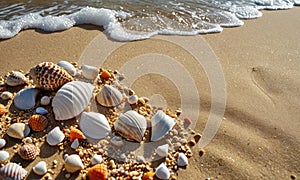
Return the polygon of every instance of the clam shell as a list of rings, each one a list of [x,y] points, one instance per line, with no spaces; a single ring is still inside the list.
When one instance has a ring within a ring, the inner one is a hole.
[[[99,104],[106,107],[113,107],[119,105],[122,101],[123,97],[120,91],[117,89],[109,85],[104,85],[101,89],[99,93],[97,94],[96,99]]]
[[[37,114],[36,115],[32,115],[29,119],[28,123],[30,127],[33,131],[41,131],[45,130],[48,125],[48,119],[44,116]]]
[[[95,154],[92,158],[91,163],[92,165],[99,164],[101,163],[103,159],[101,155]]]
[[[98,68],[93,66],[87,65],[83,65],[81,66],[82,74],[86,79],[88,79],[92,80],[96,79],[99,73],[99,72]]]
[[[0,169],[1,174],[2,174],[6,177],[8,177],[16,180],[20,180],[24,178],[26,176],[27,172],[24,168],[21,168],[23,167],[15,163],[9,163],[7,164]]]
[[[10,126],[7,131],[7,134],[11,137],[19,139],[23,139],[25,137],[30,133],[30,129],[26,124],[22,123],[15,123],[11,125]]]
[[[71,148],[75,149],[79,147],[79,141],[80,140],[76,139],[72,142],[71,147]]]
[[[17,86],[21,85],[26,84],[27,79],[26,78],[24,74],[20,72],[15,71],[10,74],[8,76],[6,80],[6,84],[10,86]]]
[[[184,166],[188,165],[188,159],[185,155],[184,153],[179,153],[178,159],[177,162],[178,166]]]
[[[5,91],[1,93],[0,98],[3,100],[8,100],[13,98],[13,94],[12,93],[8,91]]]
[[[6,161],[6,159],[7,161],[9,157],[9,153],[6,151],[0,151],[0,163],[2,163]]]
[[[169,170],[166,166],[165,163],[161,163],[157,168],[155,172],[155,174],[158,178],[166,180],[170,178],[170,174]]]
[[[71,81],[73,81],[73,78],[69,73],[59,66],[51,62],[43,62],[34,67],[30,69],[30,75],[32,78],[36,87],[44,90],[48,90],[53,91],[51,90],[56,90],[62,86],[63,85]]]
[[[136,95],[131,95],[133,96],[129,96],[127,100],[129,104],[137,104],[138,100],[138,96]]]
[[[89,179],[90,180],[106,180],[108,174],[106,165],[102,164],[98,164],[88,169],[87,175]]]
[[[120,147],[124,145],[123,139],[122,138],[118,136],[113,136],[115,137],[111,138],[110,143],[111,141],[111,145],[112,144],[115,146]]]
[[[83,82],[79,81],[74,81],[66,84],[58,91],[54,98],[52,102],[53,111],[55,115],[55,119],[58,120],[65,120],[70,119],[80,114],[88,105],[93,95],[94,86],[88,83]]]
[[[70,141],[72,142],[76,139],[85,139],[85,137],[83,133],[78,129],[76,128],[72,128],[70,131]]]
[[[34,145],[32,144],[24,144],[18,151],[18,153],[21,158],[25,160],[31,161],[35,159],[39,154],[40,153],[40,149]]]
[[[151,124],[152,128],[151,141],[157,141],[163,138],[173,127],[176,123],[175,119],[172,118],[164,113],[163,111],[159,110],[158,110],[156,114],[151,118]]]
[[[166,157],[168,155],[168,151],[169,145],[167,144],[163,144],[165,145],[162,145],[158,147],[157,147],[156,151],[158,155],[162,157]]]
[[[33,172],[38,175],[42,175],[41,176],[47,173],[47,165],[45,161],[41,161],[37,163],[33,168]]]
[[[124,137],[128,139],[133,140],[140,142],[142,141],[143,137],[147,127],[146,118],[135,111],[134,110],[130,110],[120,116],[118,120],[114,123],[114,127],[117,132]]]
[[[54,146],[60,143],[64,140],[65,136],[63,132],[62,132],[58,126],[57,126],[48,133],[46,140],[49,145]]]
[[[91,138],[96,139],[101,139],[107,136],[111,131],[111,129],[107,120],[105,116],[99,113],[91,112],[83,112],[81,116],[79,124],[80,128],[84,134],[85,135]]]
[[[21,110],[26,110],[31,109],[35,106],[36,102],[36,98],[39,92],[39,90],[34,88],[26,88],[18,92],[14,98],[14,103],[15,107]]]
[[[75,67],[70,63],[66,61],[60,61],[56,64],[61,67],[69,73],[70,75],[75,76],[77,72]]]
[[[1,138],[0,139],[0,149],[4,147],[6,144],[6,140]]]
[[[37,107],[35,112],[38,114],[45,115],[49,113],[48,110],[42,107],[38,107],[38,109]]]
[[[43,96],[40,101],[40,104],[44,106],[46,106],[50,104],[51,98],[48,96]]]
[[[84,166],[80,157],[76,154],[73,154],[71,155],[67,157],[66,156],[65,163],[65,168],[67,172],[72,173],[73,173],[84,168]]]

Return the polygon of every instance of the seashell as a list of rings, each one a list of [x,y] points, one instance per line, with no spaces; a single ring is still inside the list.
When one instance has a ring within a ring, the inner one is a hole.
[[[32,78],[36,87],[44,90],[48,90],[53,91],[51,90],[56,90],[65,84],[71,81],[73,81],[73,78],[69,73],[59,66],[51,62],[43,62],[34,67],[30,69],[30,75]]]
[[[21,158],[25,160],[31,161],[35,159],[39,154],[40,153],[40,149],[34,145],[32,144],[24,144],[18,151],[18,153]]]
[[[75,76],[77,72],[76,73],[76,68],[70,63],[66,61],[60,61],[56,64],[61,67],[69,73],[70,75]]]
[[[26,110],[31,109],[35,106],[36,102],[36,98],[39,92],[39,90],[34,88],[26,88],[18,92],[14,98],[14,103],[15,107],[21,110]]]
[[[110,143],[111,141],[111,145],[112,144],[115,146],[120,147],[124,145],[123,139],[122,138],[118,136],[113,136],[115,137],[111,138]]]
[[[0,169],[1,174],[5,176],[6,177],[10,177],[6,179],[8,179],[11,178],[15,180],[20,180],[24,178],[26,176],[27,172],[24,168],[21,168],[23,167],[15,163],[9,163],[7,164]]]
[[[92,158],[91,163],[92,165],[99,164],[101,163],[103,159],[101,155],[95,154]]]
[[[46,106],[50,104],[51,98],[48,96],[43,96],[40,101],[40,104],[44,106]]]
[[[13,94],[12,93],[8,91],[5,91],[1,93],[0,97],[2,100],[6,100],[5,101],[13,98]]]
[[[45,161],[41,161],[39,162],[33,167],[33,171],[35,174],[43,176],[43,175],[47,173],[47,165]]]
[[[45,115],[49,113],[47,109],[46,111],[46,109],[42,107],[38,107],[38,109],[37,107],[35,112],[38,114]]]
[[[6,151],[0,151],[0,163],[2,163],[6,161],[6,159],[7,161],[9,157],[9,153]]]
[[[123,97],[120,91],[117,89],[113,87],[108,85],[104,85],[101,89],[99,93],[97,94],[96,99],[99,104],[106,107],[113,107],[119,105],[122,101]]]
[[[8,112],[8,111],[4,105],[2,104],[0,104],[0,115],[2,115]]]
[[[49,132],[46,139],[47,143],[52,146],[56,145],[60,143],[64,140],[65,136],[63,132],[62,132],[58,126],[56,127]]]
[[[188,163],[188,159],[185,155],[184,153],[179,153],[178,159],[177,162],[178,166],[186,166]]]
[[[176,123],[176,121],[172,118],[164,113],[163,111],[159,110],[158,110],[156,114],[151,118],[151,124],[152,128],[151,141],[157,141],[163,138],[173,127]]]
[[[30,129],[26,124],[22,123],[15,123],[11,125],[10,126],[7,131],[7,134],[11,137],[19,139],[22,139],[28,135],[29,135],[30,131]]]
[[[0,149],[4,147],[6,144],[6,140],[1,138],[0,139]]]
[[[88,169],[87,175],[89,179],[90,180],[106,180],[108,174],[106,165],[102,164],[98,164]]]
[[[158,146],[156,150],[157,154],[162,157],[166,157],[168,155],[168,151],[169,145],[167,144],[163,144],[165,145]]]
[[[93,95],[94,86],[88,83],[83,82],[79,81],[74,81],[66,84],[58,91],[54,98],[52,102],[53,111],[55,115],[55,119],[58,120],[65,120],[70,119],[80,114],[88,105]]]
[[[73,173],[84,168],[84,166],[80,157],[76,154],[72,154],[72,155],[66,157],[65,162],[65,168],[67,172],[72,173]]]
[[[99,72],[98,68],[93,66],[87,65],[83,65],[81,66],[82,74],[86,79],[88,79],[92,80],[96,79],[99,73]]]
[[[10,74],[9,74],[6,80],[6,84],[10,86],[17,86],[21,85],[26,84],[27,79],[26,78],[24,74],[20,72],[14,71]]]
[[[91,138],[96,139],[101,139],[107,136],[111,131],[111,129],[107,120],[105,116],[99,113],[91,112],[83,112],[81,116],[79,124],[80,128],[84,134],[85,135]]]
[[[71,147],[71,148],[75,149],[79,147],[79,141],[80,140],[76,139],[72,142]]]
[[[102,68],[101,75],[100,73],[101,78],[108,80],[111,76],[111,75],[107,70],[103,69]]]
[[[146,118],[135,111],[134,110],[130,110],[125,113],[121,115],[120,116],[118,120],[114,123],[114,127],[117,132],[124,137],[128,139],[133,140],[140,142],[142,141],[143,137],[147,127]]]
[[[165,163],[161,163],[156,169],[155,174],[158,178],[166,180],[170,178],[170,174],[169,170],[166,166]]]
[[[155,173],[151,171],[150,171],[148,172],[147,172],[143,175],[142,180],[154,180]]]
[[[85,139],[85,137],[83,133],[78,129],[76,128],[72,128],[70,131],[70,141],[72,142],[76,139]]]
[[[29,122],[28,123],[30,127],[33,131],[41,131],[45,130],[48,125],[49,121],[48,120],[45,116],[37,114],[36,115],[32,115],[29,119]]]
[[[137,95],[133,95],[129,97],[128,98],[127,100],[129,104],[137,104],[138,100],[138,96]]]
[[[32,143],[33,141],[31,137],[27,137],[22,140],[25,144],[28,143]]]

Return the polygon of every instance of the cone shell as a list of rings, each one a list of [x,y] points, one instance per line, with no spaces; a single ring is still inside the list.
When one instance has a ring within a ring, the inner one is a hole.
[[[101,89],[99,93],[97,94],[96,99],[99,104],[106,107],[113,107],[119,105],[122,101],[123,97],[120,91],[117,89],[109,85],[104,85]]]
[[[94,166],[89,169],[88,170],[87,175],[89,179],[90,180],[106,180],[107,178],[107,169],[106,165],[102,164],[98,164]]]
[[[46,140],[49,145],[54,146],[60,143],[64,140],[65,136],[63,132],[62,132],[58,126],[57,126],[48,133]]]
[[[67,157],[66,156],[65,163],[65,167],[67,172],[73,173],[80,170],[84,168],[84,166],[80,158],[77,154],[73,154],[71,155]]]
[[[32,115],[30,118],[28,123],[30,127],[33,131],[41,131],[45,130],[48,125],[48,120],[45,116],[37,114],[36,115]]]
[[[172,118],[164,113],[163,111],[159,110],[158,110],[156,114],[151,118],[151,124],[152,128],[151,141],[157,141],[163,138],[173,127],[176,123],[175,119]]]
[[[134,110],[130,110],[120,116],[118,120],[114,123],[114,127],[116,131],[124,137],[128,139],[133,140],[140,142],[142,141],[143,137],[147,127],[147,125],[145,117],[139,114],[135,111]]]
[[[78,129],[76,128],[72,128],[70,131],[70,141],[72,142],[76,139],[85,139],[85,137],[83,133]]]
[[[0,174],[5,175],[3,176],[11,178],[13,179],[20,180],[24,178],[26,176],[27,172],[24,168],[21,168],[23,167],[15,163],[9,163],[7,164],[3,167],[0,170],[1,173]]]
[[[22,123],[15,123],[11,125],[10,126],[7,131],[7,134],[11,137],[19,139],[23,139],[25,137],[30,133],[30,129],[26,124]]]
[[[56,90],[62,86],[63,85],[71,81],[73,81],[73,77],[66,71],[61,67],[51,62],[43,62],[34,67],[30,70],[30,74],[33,80],[36,87],[45,90],[49,90],[51,91]]]
[[[8,111],[4,105],[0,104],[0,115],[2,115],[8,112]]]
[[[20,72],[15,71],[10,74],[8,76],[6,80],[6,84],[10,86],[17,86],[21,85],[26,84],[27,79],[26,78],[24,74]]]
[[[21,158],[25,160],[31,161],[35,159],[39,154],[40,153],[40,149],[34,145],[32,144],[24,144],[18,151],[18,153]]]

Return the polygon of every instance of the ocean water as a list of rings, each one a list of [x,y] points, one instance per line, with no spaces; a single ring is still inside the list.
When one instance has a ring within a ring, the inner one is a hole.
[[[163,1],[139,0],[112,0],[108,1],[96,0],[58,0],[54,1],[46,0],[17,0],[5,0],[0,2],[0,39],[4,39],[11,38],[24,29],[40,29],[44,31],[51,32],[65,30],[73,26],[83,24],[91,24],[103,27],[107,36],[112,39],[119,41],[128,41],[144,39],[159,34],[194,35],[208,33],[221,32],[224,27],[234,27],[243,25],[243,19],[250,19],[262,17],[261,9],[275,10],[288,9],[300,4],[300,0],[167,0]]]

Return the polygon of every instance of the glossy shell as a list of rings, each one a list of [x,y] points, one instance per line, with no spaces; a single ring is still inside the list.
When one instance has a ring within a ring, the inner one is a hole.
[[[93,95],[94,86],[91,84],[79,81],[74,81],[66,84],[58,91],[54,98],[52,102],[53,111],[55,115],[55,119],[58,120],[65,120],[70,119],[80,114],[88,105]]]
[[[4,147],[6,144],[6,140],[1,138],[0,139],[0,149]]]
[[[167,144],[163,144],[165,145],[158,146],[156,150],[157,154],[162,157],[166,157],[168,155],[168,151],[169,145]]]
[[[17,86],[21,85],[26,84],[27,79],[26,78],[24,74],[20,72],[15,71],[10,74],[8,76],[6,80],[6,84],[10,86]]]
[[[70,131],[70,141],[72,142],[76,139],[85,139],[85,137],[83,133],[78,129],[76,128],[72,128]]]
[[[15,123],[11,125],[10,126],[7,131],[7,135],[9,135],[11,137],[19,139],[23,139],[25,137],[30,133],[30,129],[26,124],[22,123]]]
[[[32,115],[30,118],[28,123],[30,127],[33,131],[41,131],[45,130],[48,125],[48,120],[45,116],[37,114],[36,115]]]
[[[12,93],[8,91],[5,91],[1,93],[0,98],[3,100],[8,100],[13,98],[13,94]]]
[[[41,176],[47,173],[47,165],[45,161],[41,161],[37,163],[33,168],[33,172],[38,175],[42,175]]]
[[[26,110],[31,109],[35,106],[36,102],[37,95],[39,94],[39,90],[34,88],[26,88],[18,92],[14,98],[14,103],[15,107],[21,110]]]
[[[63,132],[62,132],[58,126],[57,126],[48,133],[46,140],[49,145],[54,146],[60,143],[64,140],[65,136]]]
[[[155,174],[158,178],[165,180],[169,179],[170,178],[170,174],[169,169],[166,167],[165,163],[161,163],[156,169]]]
[[[83,65],[81,66],[82,74],[86,79],[88,79],[92,80],[96,79],[99,73],[99,72],[98,68],[93,66],[87,65]]]
[[[104,69],[103,68],[100,75],[101,77],[102,78],[107,80],[112,76],[111,73]]]
[[[80,170],[84,168],[84,166],[80,157],[76,154],[72,154],[72,155],[66,157],[65,162],[65,167],[67,172],[73,173]]]
[[[75,76],[77,72],[76,73],[76,68],[70,63],[66,61],[60,61],[56,64],[61,67],[68,72],[71,76]]]
[[[178,159],[177,162],[178,166],[184,166],[188,165],[188,159],[185,155],[184,153],[179,153]]]
[[[96,99],[99,104],[106,107],[113,107],[119,105],[122,101],[123,97],[120,91],[117,89],[109,85],[104,85],[101,89],[99,93],[97,94]]]
[[[25,160],[31,161],[35,159],[39,154],[40,153],[40,149],[34,145],[32,144],[24,144],[18,151],[18,153],[21,158]]]
[[[45,115],[49,113],[48,110],[42,107],[38,107],[38,109],[37,107],[35,112],[38,114]]]
[[[176,123],[175,119],[172,118],[164,113],[163,111],[159,110],[158,110],[156,114],[151,118],[151,124],[152,128],[151,141],[157,141],[163,138],[173,127]]]
[[[63,85],[71,81],[73,81],[73,78],[69,73],[59,66],[51,62],[43,62],[34,67],[30,70],[30,74],[33,80],[36,87],[44,90],[48,90],[53,91],[51,90],[56,90],[62,86]]]
[[[2,163],[6,161],[6,159],[7,161],[9,157],[9,153],[6,151],[0,151],[0,163]]]
[[[95,154],[92,158],[91,163],[92,165],[99,164],[101,163],[103,159],[101,155]]]
[[[26,176],[27,172],[24,168],[21,168],[23,167],[15,163],[9,163],[7,164],[0,169],[1,174],[2,174],[6,177],[8,177],[16,180],[20,180],[24,178]]]
[[[87,175],[89,179],[90,180],[106,180],[107,178],[107,169],[106,165],[102,164],[98,164],[88,169]]]
[[[134,110],[130,110],[120,116],[118,120],[114,123],[114,127],[117,132],[124,137],[128,139],[133,140],[140,142],[142,141],[143,137],[147,127],[147,125],[145,117],[139,114],[135,111]]]

